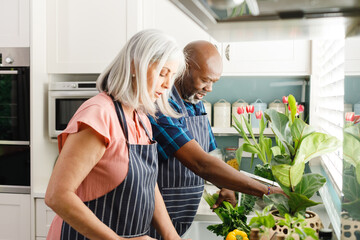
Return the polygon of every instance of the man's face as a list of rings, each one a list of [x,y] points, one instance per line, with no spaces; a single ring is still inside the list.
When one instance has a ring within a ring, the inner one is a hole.
[[[216,67],[213,68],[205,67],[200,68],[191,64],[188,68],[183,80],[182,96],[184,100],[190,102],[194,104],[198,103],[207,93],[212,91],[212,85],[220,79],[221,73],[222,68]]]

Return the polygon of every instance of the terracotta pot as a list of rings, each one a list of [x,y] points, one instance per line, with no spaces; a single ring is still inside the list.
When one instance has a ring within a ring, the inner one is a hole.
[[[343,212],[341,215],[341,239],[348,240],[355,240],[359,239],[360,235],[360,221],[352,219],[346,212]]]
[[[314,229],[319,234],[319,230],[323,228],[323,225],[319,216],[314,212],[310,211],[306,211],[305,221],[306,223],[305,227],[309,227]],[[269,237],[270,236],[271,238],[275,232],[278,234],[287,236],[289,232],[289,231],[288,227],[284,226],[275,225],[270,231]],[[274,210],[269,212],[274,216],[275,221],[277,220],[284,219],[283,217],[279,216],[278,211],[279,210]],[[294,239],[297,240],[300,238],[297,234],[293,234]],[[308,238],[311,239],[313,238]]]

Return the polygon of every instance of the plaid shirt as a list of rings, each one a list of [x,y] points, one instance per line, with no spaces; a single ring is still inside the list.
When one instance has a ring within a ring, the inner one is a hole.
[[[186,123],[184,117],[176,118],[169,117],[164,115],[158,112],[156,121],[153,117],[149,116],[152,126],[153,133],[153,137],[158,143],[158,156],[159,160],[166,160],[170,157],[186,143],[194,138],[187,128]],[[183,101],[187,110],[188,116],[197,116],[206,114],[205,108],[202,102],[195,104]],[[210,140],[210,144],[209,149],[203,149],[208,152],[213,151],[217,147],[214,136],[209,122],[208,127]],[[182,110],[180,105],[172,98],[168,99],[170,104],[175,111],[182,114]]]

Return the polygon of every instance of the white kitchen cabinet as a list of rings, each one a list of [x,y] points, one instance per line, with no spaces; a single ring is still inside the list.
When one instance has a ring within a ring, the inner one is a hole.
[[[289,40],[285,41],[272,41],[250,42],[222,43],[223,68],[223,75],[234,76],[297,76],[310,75],[310,41],[302,40]]]
[[[0,3],[0,47],[29,47],[30,45],[29,41],[30,15],[30,0],[1,0]]]
[[[100,73],[106,68],[115,57],[126,42],[133,34],[139,30],[138,17],[142,17],[138,13],[138,5],[141,0],[110,0],[106,1],[96,0],[91,1],[81,0],[76,1],[66,0],[49,0],[47,3],[47,68],[49,73]]]
[[[30,194],[0,194],[0,239],[13,240],[30,240],[30,218]]]
[[[143,0],[143,4],[144,28],[153,28],[161,30],[175,38],[181,47],[183,47],[190,42],[196,40],[205,40],[209,41],[211,36],[207,33],[195,23],[186,15],[173,4],[168,0]]]
[[[356,37],[352,38],[347,38],[345,42],[345,75],[360,75],[360,37]]]
[[[56,215],[54,211],[47,206],[46,205],[43,198],[39,198],[35,199],[35,205],[36,225],[36,238],[43,239],[40,237],[46,237],[53,219]]]

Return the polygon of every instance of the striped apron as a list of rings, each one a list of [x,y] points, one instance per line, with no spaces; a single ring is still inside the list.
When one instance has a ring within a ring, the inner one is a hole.
[[[129,154],[129,167],[127,176],[122,183],[113,190],[101,197],[84,203],[101,221],[122,237],[135,237],[148,234],[152,219],[154,210],[154,192],[158,170],[157,161],[157,143],[150,139],[150,135],[144,124],[139,116],[140,122],[145,130],[151,142],[150,145],[128,144],[128,131],[125,116],[121,105],[118,101],[114,101],[116,111],[127,142]],[[87,239],[63,220],[61,232],[61,240]]]
[[[159,162],[158,186],[163,197],[167,210],[178,233],[181,237],[187,230],[193,221],[197,211],[204,187],[204,180],[182,164],[179,160],[174,157],[170,157],[169,159]],[[208,119],[207,115],[189,116],[183,101],[175,87],[172,88],[172,96],[181,107],[185,118],[186,126],[195,139],[206,152],[208,151],[210,143],[208,124]],[[151,228],[149,235],[157,239],[162,239],[155,229]]]

